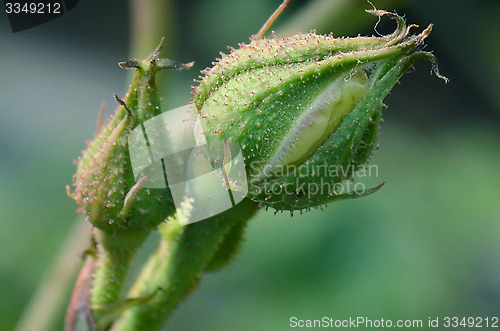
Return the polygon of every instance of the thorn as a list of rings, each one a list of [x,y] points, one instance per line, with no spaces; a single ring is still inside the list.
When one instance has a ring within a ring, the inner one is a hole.
[[[131,118],[132,118],[132,114],[130,109],[127,106],[123,100],[119,98],[116,94],[113,94],[115,99],[119,105],[123,106],[124,107],[126,111],[128,116]]]

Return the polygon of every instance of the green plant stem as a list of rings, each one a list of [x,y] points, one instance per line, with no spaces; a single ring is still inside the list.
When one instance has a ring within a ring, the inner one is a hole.
[[[165,44],[162,50],[164,57],[176,58],[169,52],[175,49],[175,37],[173,31],[175,24],[175,7],[174,1],[168,0],[129,0],[131,29],[130,34],[131,37],[130,50],[131,58],[145,58],[150,54],[151,50],[155,49],[161,39],[164,38]],[[157,78],[157,86],[164,88],[168,83],[169,75],[165,73]]]
[[[134,254],[130,251],[112,252],[103,251],[99,256],[98,263],[98,267],[94,275],[93,289],[92,294],[92,305],[95,307],[104,306],[115,302],[120,299],[122,285],[125,279],[131,261]]]
[[[94,279],[91,294],[91,304],[96,313],[95,318],[98,322],[99,318],[100,307],[115,303],[121,299],[123,285],[126,279],[133,258],[150,231],[128,235],[122,234],[122,240],[118,240],[110,234],[95,229],[99,249],[97,264],[97,268],[94,274]]]
[[[148,56],[152,49],[156,47],[160,39],[166,35],[170,35],[173,28],[175,10],[173,10],[173,1],[167,0],[130,0],[131,40],[131,51],[134,56],[138,58],[144,58]]]
[[[165,46],[162,51],[172,46],[172,26],[173,18],[172,1],[166,0],[130,0],[131,26],[131,43],[130,50],[132,57],[139,58],[146,58],[153,48],[154,50],[163,36],[165,39]],[[97,269],[95,273],[92,294],[91,298],[92,306],[100,306],[114,303],[121,299],[122,288],[134,256],[136,252],[149,233],[150,232],[139,234],[136,245],[120,247],[106,247],[106,244],[102,245],[98,259]],[[102,240],[106,240],[106,235],[98,230],[97,241],[102,244]],[[163,74],[158,80],[157,85],[164,85],[167,74]],[[100,319],[98,309],[96,312],[96,320]]]
[[[226,240],[226,236],[231,234],[231,229],[235,226],[251,217],[257,209],[257,205],[249,199],[245,199],[235,207],[223,213],[208,219],[182,227],[172,221],[161,227],[162,241],[154,255],[148,262],[131,291],[130,297],[140,297],[149,295],[154,292],[159,291],[149,302],[133,308],[124,314],[123,318],[113,327],[113,331],[157,330],[162,326],[173,310],[190,292],[194,290],[200,277],[213,258],[218,249]]]

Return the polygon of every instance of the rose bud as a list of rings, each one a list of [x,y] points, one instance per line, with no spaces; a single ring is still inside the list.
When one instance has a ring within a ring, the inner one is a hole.
[[[158,71],[168,68],[182,69],[189,68],[191,64],[186,65],[165,59],[158,59],[158,54],[162,44],[146,60],[134,60],[118,63],[123,68],[130,68],[135,69],[135,75],[125,98],[122,100],[115,96],[119,105],[110,121],[103,127],[99,129],[93,141],[89,143],[87,148],[77,162],[77,171],[74,177],[75,192],[72,196],[80,206],[80,211],[86,214],[89,221],[97,228],[103,232],[113,234],[141,232],[147,232],[162,222],[175,211],[170,193],[167,189],[142,187],[148,177],[134,178],[129,152],[128,139],[129,133],[136,127],[151,118],[162,113],[160,106],[160,99],[157,93],[155,81],[155,76]]]
[[[127,276],[127,272],[135,254],[149,233],[176,211],[170,191],[166,185],[159,188],[148,186],[148,176],[141,174],[138,179],[134,174],[129,149],[129,135],[134,128],[142,126],[144,122],[162,113],[154,77],[158,71],[169,68],[182,69],[192,66],[157,57],[163,43],[145,60],[133,60],[119,63],[120,67],[135,69],[135,75],[126,96],[123,100],[115,96],[119,105],[111,119],[106,125],[99,128],[94,138],[77,162],[77,171],[73,179],[76,191],[71,195],[80,206],[79,211],[83,212],[94,227],[94,240],[95,248],[87,255],[89,267],[82,270],[81,279],[92,279],[86,285],[92,289],[75,290],[67,319],[67,325],[74,325],[78,315],[90,311],[98,329],[108,329],[110,324],[117,316],[117,312],[130,307],[130,301],[121,301],[123,285]],[[161,131],[145,138],[149,145],[160,138]],[[84,303],[83,309],[78,307],[79,301]],[[131,301],[139,304],[141,300]]]
[[[266,207],[272,207],[278,210],[300,210],[325,204],[334,200],[361,196],[372,193],[380,187],[362,192],[339,192],[338,185],[353,180],[353,173],[367,162],[375,147],[384,99],[393,87],[418,58],[427,58],[433,65],[434,72],[440,77],[434,55],[421,51],[425,39],[431,32],[432,24],[416,36],[408,32],[414,25],[408,26],[400,16],[381,10],[368,11],[377,16],[388,16],[397,21],[397,30],[389,36],[377,37],[335,38],[331,35],[319,35],[314,32],[283,37],[254,39],[218,59],[214,66],[204,71],[198,86],[193,87],[193,101],[207,142],[211,147],[213,164],[225,158],[220,141],[229,141],[240,146],[244,158],[249,186],[248,197]]]

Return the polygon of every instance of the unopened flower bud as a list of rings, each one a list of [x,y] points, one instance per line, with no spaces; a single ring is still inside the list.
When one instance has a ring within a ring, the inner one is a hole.
[[[80,210],[85,213],[92,224],[99,229],[107,233],[112,233],[142,231],[150,230],[165,220],[165,218],[173,213],[174,209],[170,192],[164,188],[150,188],[143,185],[147,177],[136,179],[133,174],[128,147],[128,137],[130,132],[145,121],[162,113],[160,106],[160,99],[156,91],[155,76],[158,71],[167,68],[183,69],[191,66],[164,59],[158,59],[158,53],[162,44],[145,60],[134,60],[118,63],[123,68],[131,68],[136,70],[134,77],[127,94],[123,100],[116,97],[119,105],[108,124],[99,129],[95,137],[78,161],[78,167],[74,179],[75,192],[72,196],[80,206]]]
[[[384,98],[401,77],[416,60],[423,57],[432,62],[435,73],[439,76],[434,55],[421,51],[425,39],[431,31],[431,25],[418,35],[411,35],[403,19],[396,14],[375,10],[369,12],[378,16],[388,15],[397,21],[397,30],[389,36],[377,37],[335,38],[331,35],[318,35],[314,32],[270,39],[255,39],[222,56],[212,67],[204,71],[198,86],[193,89],[193,99],[208,145],[217,146],[222,141],[230,141],[239,145],[243,153],[249,185],[248,197],[264,206],[269,206],[279,210],[302,210],[338,199],[364,195],[374,191],[340,193],[335,188],[337,184],[352,180],[353,172],[367,161],[374,149]],[[212,147],[213,160],[221,159],[222,151]]]

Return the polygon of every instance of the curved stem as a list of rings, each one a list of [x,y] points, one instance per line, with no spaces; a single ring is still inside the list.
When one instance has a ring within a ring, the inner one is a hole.
[[[135,297],[147,296],[155,291],[160,290],[149,302],[133,308],[124,315],[122,319],[111,329],[115,331],[156,330],[162,326],[176,306],[196,287],[198,280],[212,259],[220,246],[230,234],[233,227],[251,217],[256,210],[256,204],[248,199],[245,199],[236,206],[230,210],[206,220],[181,227],[171,221],[161,228],[163,240],[154,255],[150,260],[132,289],[130,296]]]

